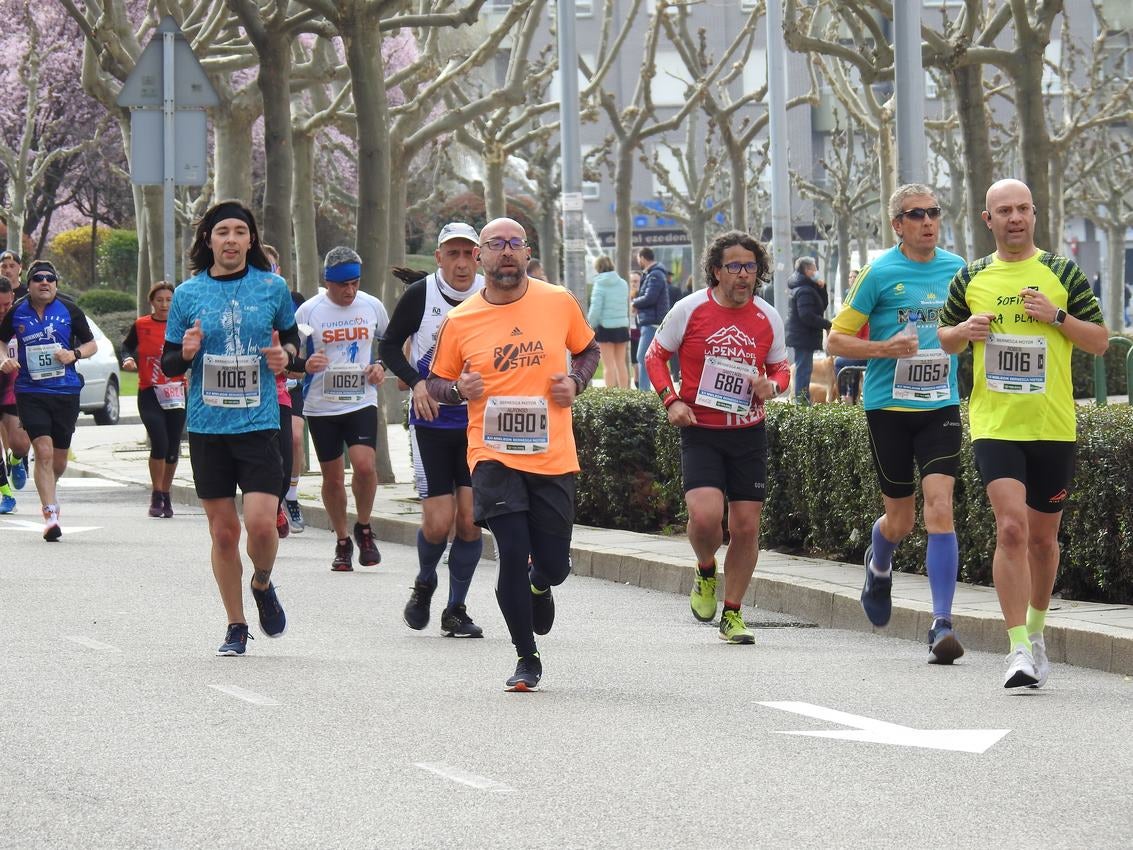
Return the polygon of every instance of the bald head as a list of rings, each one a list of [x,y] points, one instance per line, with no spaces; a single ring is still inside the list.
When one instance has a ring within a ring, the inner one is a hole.
[[[1006,179],[995,182],[987,191],[985,200],[986,206],[983,217],[995,240],[999,257],[1007,261],[1016,261],[1028,259],[1038,250],[1034,243],[1035,209],[1031,192],[1025,183],[1015,179]]]
[[[526,232],[518,222],[509,218],[497,218],[488,222],[480,232],[480,245],[473,251],[483,270],[485,279],[485,297],[495,303],[516,298],[526,291],[528,280],[526,270],[530,257],[531,250],[526,244]]]
[[[488,239],[495,237],[509,238],[516,236],[526,240],[526,230],[514,219],[503,217],[490,220],[482,230],[480,236],[481,244]]]
[[[1029,203],[1032,199],[1031,191],[1028,186],[1021,181],[1013,178],[1006,178],[995,182],[988,188],[985,198],[985,209],[989,210],[1005,196],[1014,200],[1017,196],[1024,196]]]

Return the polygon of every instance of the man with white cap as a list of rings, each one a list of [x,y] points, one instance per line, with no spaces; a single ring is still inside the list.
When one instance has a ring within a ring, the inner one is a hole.
[[[465,599],[482,551],[481,529],[474,523],[471,479],[467,461],[467,402],[439,403],[427,393],[426,382],[440,325],[450,310],[484,287],[473,251],[479,244],[478,232],[469,224],[452,221],[441,229],[435,254],[438,270],[411,284],[396,305],[379,349],[383,362],[411,390],[410,425],[416,486],[422,507],[422,526],[417,535],[419,570],[403,617],[408,627],[423,630],[429,622],[431,598],[438,584],[437,567],[456,525],[449,556],[449,595],[441,617],[441,632],[452,637],[482,637],[482,629],[466,614]],[[410,344],[408,358],[404,350],[407,340]]]

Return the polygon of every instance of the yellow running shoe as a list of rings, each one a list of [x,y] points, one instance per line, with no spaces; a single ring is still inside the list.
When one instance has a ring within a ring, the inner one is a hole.
[[[695,618],[702,622],[710,622],[715,618],[717,610],[717,578],[715,574],[710,578],[703,577],[697,569],[693,587],[690,597],[690,607]]]
[[[725,610],[721,618],[718,635],[720,639],[732,644],[754,644],[754,633],[746,626],[740,613],[732,610]]]

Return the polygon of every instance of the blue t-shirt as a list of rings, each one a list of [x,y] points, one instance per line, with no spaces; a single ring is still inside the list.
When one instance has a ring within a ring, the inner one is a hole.
[[[944,307],[951,279],[966,263],[961,257],[938,248],[933,259],[926,263],[909,260],[896,245],[861,271],[843,306],[865,316],[869,323],[869,339],[886,340],[903,331],[907,323],[914,322],[918,333],[920,352],[941,348],[937,332],[940,311]],[[897,360],[890,358],[873,358],[868,361],[863,390],[863,407],[868,410],[881,408],[932,409],[958,404],[956,377],[956,356],[949,357],[947,399],[894,398],[894,388]],[[834,330],[844,331],[845,324],[835,319]]]
[[[19,370],[15,383],[16,394],[33,393],[56,395],[78,395],[83,385],[83,380],[73,364],[63,366],[54,359],[52,351],[59,348],[72,349],[94,338],[84,313],[71,301],[58,297],[46,305],[42,320],[26,296],[11,309],[0,326],[0,339],[7,342],[14,337],[18,343]]]
[[[286,330],[296,326],[290,290],[280,276],[248,266],[245,276],[232,280],[217,280],[204,271],[186,280],[175,289],[166,329],[166,341],[180,344],[186,331],[199,319],[203,333],[202,347],[191,364],[187,400],[187,430],[194,433],[215,434],[236,434],[279,428],[279,410],[274,377],[260,350],[271,345],[272,330]],[[206,404],[203,390],[207,383],[216,390],[215,398],[223,403]],[[208,375],[218,375],[218,369],[225,377],[209,379]],[[251,358],[258,358],[258,372],[254,368]]]

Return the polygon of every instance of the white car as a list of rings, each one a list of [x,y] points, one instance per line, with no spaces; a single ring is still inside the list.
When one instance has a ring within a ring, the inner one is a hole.
[[[97,424],[102,425],[118,424],[120,412],[119,392],[120,388],[119,364],[112,343],[91,318],[87,316],[88,323],[99,348],[93,357],[79,360],[77,366],[78,371],[84,379],[84,385],[80,394],[80,409],[82,413],[92,414]]]

